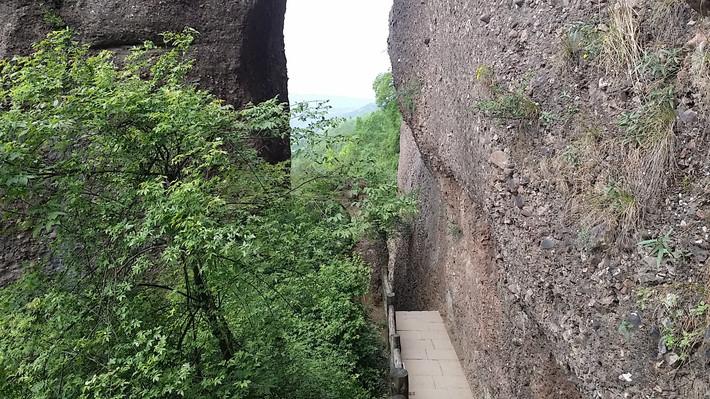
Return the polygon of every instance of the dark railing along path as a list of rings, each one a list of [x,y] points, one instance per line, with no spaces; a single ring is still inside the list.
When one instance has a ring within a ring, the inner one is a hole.
[[[383,274],[383,287],[384,305],[387,316],[390,354],[390,387],[391,399],[474,399],[458,358],[439,312],[396,312],[396,304],[392,281],[392,270]]]

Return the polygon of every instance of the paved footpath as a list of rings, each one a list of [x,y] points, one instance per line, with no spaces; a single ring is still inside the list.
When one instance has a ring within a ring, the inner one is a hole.
[[[471,391],[442,319],[438,311],[432,312],[396,312],[396,326],[401,338],[402,356],[404,366],[409,371],[410,399],[474,399]]]

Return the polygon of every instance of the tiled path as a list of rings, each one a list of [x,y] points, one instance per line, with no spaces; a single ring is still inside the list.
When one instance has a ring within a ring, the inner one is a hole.
[[[438,312],[396,312],[396,324],[398,333],[401,337],[402,359],[405,367],[409,373],[410,399],[474,399],[456,353],[452,345],[442,319]]]

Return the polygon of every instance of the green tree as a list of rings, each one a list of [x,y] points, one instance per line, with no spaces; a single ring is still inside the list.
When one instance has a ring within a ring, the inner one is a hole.
[[[392,198],[362,204],[361,217],[350,219],[337,200],[337,193],[311,185],[284,187],[286,167],[263,162],[248,144],[255,135],[282,134],[289,118],[283,105],[274,100],[236,110],[203,91],[183,83],[192,63],[186,53],[197,32],[165,34],[166,51],[158,51],[150,41],[134,50],[119,63],[109,51],[96,54],[73,40],[71,31],[63,29],[37,44],[33,55],[0,61],[0,203],[3,219],[12,219],[49,247],[51,255],[26,267],[23,279],[0,292],[0,398],[174,398],[178,397],[281,398],[372,398],[381,392],[383,364],[381,345],[357,298],[367,292],[369,270],[349,253],[355,241],[367,228],[386,226],[412,204]]]

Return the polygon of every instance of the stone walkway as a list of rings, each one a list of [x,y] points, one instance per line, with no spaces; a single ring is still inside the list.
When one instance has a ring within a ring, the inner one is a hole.
[[[438,311],[432,312],[396,312],[396,324],[398,333],[401,337],[402,357],[403,363],[409,374],[410,399],[474,399],[471,391],[442,319]]]

